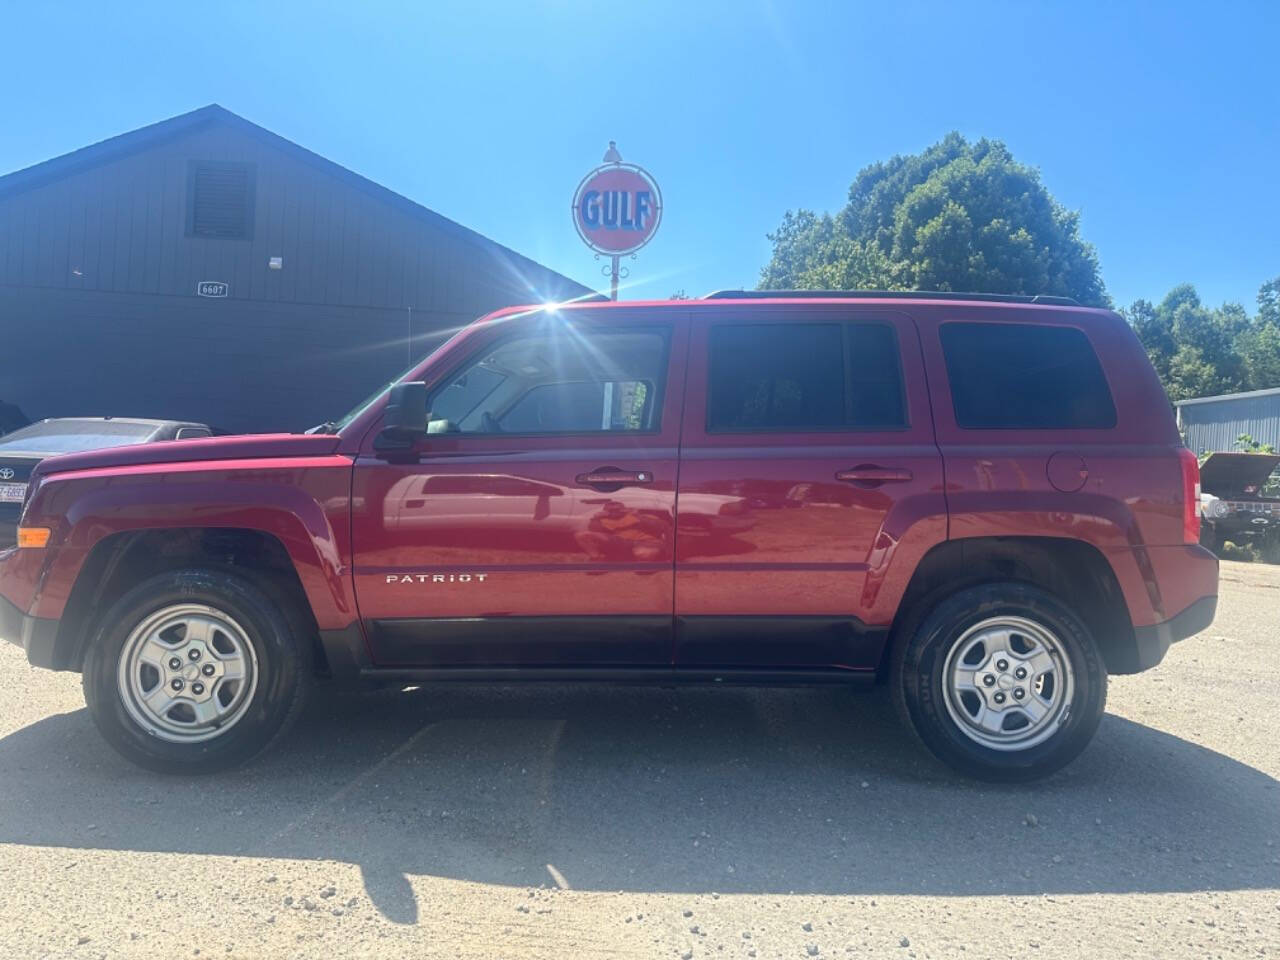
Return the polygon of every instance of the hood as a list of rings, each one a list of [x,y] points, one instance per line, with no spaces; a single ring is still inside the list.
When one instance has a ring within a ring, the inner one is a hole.
[[[1213,453],[1200,465],[1201,491],[1220,497],[1244,493],[1247,487],[1253,487],[1252,493],[1256,495],[1280,462],[1280,455],[1243,453]]]
[[[340,439],[337,435],[265,434],[259,435],[210,437],[190,440],[177,440],[108,448],[52,457],[41,461],[38,471],[41,475],[79,470],[148,464],[288,457],[321,456],[332,453],[339,447]]]

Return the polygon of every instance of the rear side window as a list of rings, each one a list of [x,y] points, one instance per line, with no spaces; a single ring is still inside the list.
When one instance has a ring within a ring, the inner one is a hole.
[[[754,432],[888,429],[906,427],[898,347],[893,327],[877,323],[781,323],[717,326],[710,331],[707,427],[709,432]]]
[[[939,329],[957,425],[963,428],[986,429],[1109,429],[1116,425],[1116,414],[1110,390],[1093,347],[1082,330],[1066,327],[1003,323],[944,323]]]

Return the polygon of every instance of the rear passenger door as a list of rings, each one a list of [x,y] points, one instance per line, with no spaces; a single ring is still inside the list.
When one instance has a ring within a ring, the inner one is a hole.
[[[918,335],[910,318],[894,313],[812,303],[789,308],[740,306],[693,325],[677,501],[675,600],[677,667],[874,669],[903,587],[916,557],[947,535],[941,461],[934,439]]]

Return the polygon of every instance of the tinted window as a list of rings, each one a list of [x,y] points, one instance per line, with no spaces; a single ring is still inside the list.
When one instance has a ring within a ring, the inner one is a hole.
[[[660,395],[667,365],[667,333],[659,330],[575,330],[560,322],[547,325],[541,333],[510,338],[464,367],[436,391],[429,402],[434,429],[458,433],[536,434],[658,430],[660,423]]]
[[[712,432],[796,430],[874,429],[906,425],[897,342],[893,329],[885,324],[815,324],[781,323],[715,327],[711,332],[707,429]]]
[[[902,385],[901,366],[896,335],[893,328],[885,324],[864,323],[848,325],[845,329],[849,395],[848,400],[848,424],[855,428],[905,427],[907,423]]]
[[[1115,427],[1116,415],[1109,388],[1092,345],[1082,331],[1073,328],[1025,324],[949,323],[939,328],[957,423],[963,428],[1102,429]]]

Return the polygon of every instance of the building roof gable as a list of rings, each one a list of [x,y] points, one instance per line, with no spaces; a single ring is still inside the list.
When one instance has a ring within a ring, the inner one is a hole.
[[[121,134],[0,177],[0,199],[25,191],[82,171],[132,155],[210,127],[220,125],[237,131],[277,149],[296,160],[330,175],[352,188],[377,198],[463,242],[470,243],[529,267],[555,274],[585,295],[595,293],[588,288],[485,236],[351,170],[244,118],[217,104],[210,105]]]

